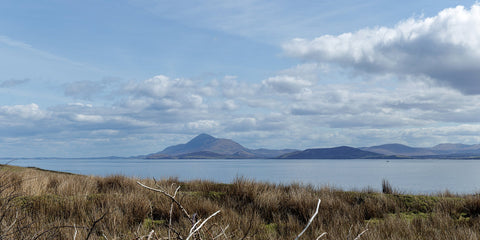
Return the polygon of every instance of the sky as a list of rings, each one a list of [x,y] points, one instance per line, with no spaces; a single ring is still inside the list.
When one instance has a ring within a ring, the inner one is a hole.
[[[384,0],[380,1],[334,0],[315,1],[207,0],[174,1],[152,0],[83,1],[63,0],[0,0],[0,157],[73,157],[132,156],[158,152],[168,146],[185,142],[203,132],[217,137],[232,139],[249,148],[300,149],[346,145],[356,147],[372,146],[388,143],[399,143],[411,146],[429,147],[442,143],[480,144],[480,4],[475,1],[435,0],[402,1]]]

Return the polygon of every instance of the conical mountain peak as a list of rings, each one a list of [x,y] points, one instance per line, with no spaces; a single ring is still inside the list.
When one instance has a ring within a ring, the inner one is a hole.
[[[186,143],[172,146],[165,148],[163,151],[148,155],[147,158],[166,158],[170,157],[181,158],[236,158],[273,157],[292,151],[284,150],[274,150],[262,149],[254,150],[246,148],[234,141],[229,139],[217,138],[203,132]]]
[[[190,140],[190,141],[186,144],[190,146],[195,146],[204,145],[215,141],[218,139],[208,134],[203,133]]]

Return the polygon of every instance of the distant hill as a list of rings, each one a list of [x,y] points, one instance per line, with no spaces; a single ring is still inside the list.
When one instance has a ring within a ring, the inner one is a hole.
[[[298,151],[299,150],[293,149],[287,149],[277,150],[265,149],[261,148],[263,149],[258,149],[250,150],[252,153],[259,157],[268,158],[274,158],[279,156],[285,154]]]
[[[470,145],[463,144],[459,144],[443,143],[444,144],[439,144],[431,148],[430,149],[434,151],[438,154],[480,154],[480,144]]]
[[[270,158],[299,159],[387,159],[410,158],[437,158],[454,159],[458,158],[467,159],[480,159],[480,144],[472,145],[444,143],[432,147],[426,148],[412,147],[405,145],[395,143],[368,147],[356,148],[345,146],[330,148],[315,148],[302,151],[291,149],[274,150],[268,149],[249,149],[230,139],[216,138],[210,135],[204,133],[195,137],[186,143],[170,146],[159,152],[137,157],[152,159],[237,159]]]
[[[231,155],[237,153],[247,153],[250,151],[241,145],[229,139],[216,138],[210,135],[206,134],[200,134],[185,144],[180,144],[168,147],[159,153],[167,155],[174,156],[196,152],[209,152],[216,153],[222,155]]]
[[[340,146],[342,147],[326,148],[320,148],[308,149],[303,151],[299,151],[282,155],[277,158],[283,159],[350,159],[373,158],[381,158],[385,155],[382,154],[361,150],[360,149],[346,146]]]
[[[433,147],[424,148],[420,148],[410,147],[405,145],[399,144],[387,144],[376,146],[360,148],[360,149],[386,155],[398,155],[412,157],[419,157],[424,158],[429,157],[438,158],[473,157],[480,155],[480,144],[474,145],[456,144],[446,143],[442,143],[444,144],[439,144]]]
[[[362,150],[387,155],[393,155],[414,156],[431,155],[435,155],[435,152],[430,150],[426,148],[420,148],[410,147],[405,145],[399,144],[385,144],[383,145],[360,148]]]
[[[282,150],[260,149],[249,149],[232,140],[228,139],[216,138],[210,135],[203,133],[190,140],[189,142],[168,147],[162,151],[144,156],[144,158],[152,159],[173,158],[202,158],[206,159],[211,158],[272,158],[287,153],[298,150],[292,150],[286,149]]]
[[[177,158],[184,159],[213,159],[228,158],[227,156],[220,154],[212,152],[206,151],[199,151],[201,152],[196,152],[179,155],[178,154]]]

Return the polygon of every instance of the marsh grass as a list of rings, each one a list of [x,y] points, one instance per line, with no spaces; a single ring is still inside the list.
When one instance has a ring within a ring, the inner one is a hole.
[[[171,217],[171,229],[175,229],[182,236],[187,236],[192,224],[184,216],[178,207],[174,207],[170,215],[171,199],[141,187],[135,182],[139,181],[149,186],[157,186],[169,192],[181,186],[176,198],[190,212],[203,220],[218,210],[222,211],[202,227],[212,232],[225,231],[218,239],[294,239],[306,226],[316,207],[318,199],[322,199],[318,214],[300,239],[314,239],[323,233],[328,233],[320,239],[353,239],[366,229],[360,239],[480,239],[480,195],[459,195],[447,193],[426,196],[422,195],[400,194],[393,192],[376,192],[369,188],[362,191],[344,191],[329,187],[317,188],[309,185],[295,184],[286,185],[257,182],[244,178],[238,178],[228,185],[203,180],[181,181],[173,177],[159,180],[129,178],[118,175],[105,177],[85,176],[3,165],[0,169],[0,239],[74,239],[112,239],[161,239],[168,236],[168,225]],[[216,236],[207,235],[202,239],[211,239]],[[171,233],[172,239],[176,239],[177,234]],[[13,223],[13,228],[5,228]]]

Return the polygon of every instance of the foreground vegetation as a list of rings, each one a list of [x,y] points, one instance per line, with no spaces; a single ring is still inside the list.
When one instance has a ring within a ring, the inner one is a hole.
[[[455,195],[446,193],[429,196],[396,194],[386,182],[382,183],[385,194],[368,190],[355,192],[343,191],[329,187],[318,188],[296,184],[288,185],[279,185],[260,183],[240,178],[229,184],[222,184],[206,181],[193,181],[183,182],[173,178],[160,180],[137,179],[120,176],[99,177],[78,175],[3,165],[0,169],[0,239],[170,239],[186,239],[191,235],[191,239],[294,239],[307,225],[321,198],[318,213],[300,239],[315,239],[325,233],[320,239],[354,239],[360,235],[360,239],[480,239],[480,195]],[[165,193],[147,189],[139,185],[137,181],[155,189]],[[200,230],[191,234],[195,221],[198,228],[203,223]],[[219,210],[218,214],[211,216]]]

